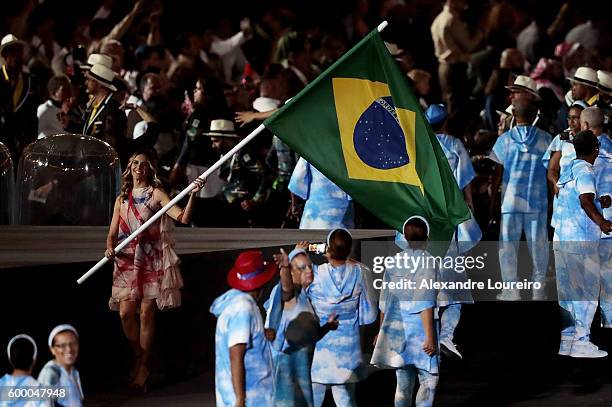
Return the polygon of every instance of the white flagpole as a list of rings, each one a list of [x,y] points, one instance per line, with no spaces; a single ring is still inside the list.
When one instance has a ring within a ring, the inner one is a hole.
[[[115,254],[119,252],[131,241],[164,214],[173,206],[177,203],[195,187],[193,182],[182,191],[135,231],[118,245],[114,248]],[[198,178],[204,180],[213,172],[221,166],[224,162],[228,160],[248,143],[256,136],[266,128],[262,123],[246,137],[235,146],[202,174]],[[108,258],[104,257],[91,268],[82,276],[76,281],[81,284],[101,267],[108,262]]]
[[[115,253],[120,251],[131,241],[160,217],[171,207],[179,201],[193,189],[195,185],[191,184],[180,193],[129,236],[115,248]],[[259,126],[206,171],[197,178],[204,180],[214,171],[241,149],[266,127],[262,124]],[[77,280],[78,284],[81,284],[107,262],[109,258],[103,257],[86,273]],[[377,31],[380,32],[388,26],[386,19],[377,26]]]

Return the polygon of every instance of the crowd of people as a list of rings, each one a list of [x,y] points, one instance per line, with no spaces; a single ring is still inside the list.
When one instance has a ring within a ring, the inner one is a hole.
[[[133,386],[140,389],[147,383],[155,310],[180,305],[181,278],[170,236],[172,221],[166,216],[124,251],[115,255],[113,248],[189,183],[196,183],[184,210],[174,206],[167,214],[177,222],[200,227],[275,227],[329,230],[326,264],[313,266],[303,244],[266,265],[260,252],[243,252],[227,277],[232,289],[214,301],[210,311],[218,318],[216,340],[217,405],[320,405],[329,387],[338,406],[355,406],[355,384],[365,376],[358,327],[380,321],[381,327],[370,363],[397,369],[396,406],[409,405],[418,376],[417,405],[432,405],[438,378],[438,346],[460,357],[452,338],[464,304],[474,300],[463,291],[407,300],[381,296],[379,313],[365,286],[361,266],[348,258],[353,241],[346,229],[381,227],[381,223],[324,175],[267,130],[202,182],[197,177],[385,18],[391,23],[382,35],[428,119],[473,217],[457,227],[449,253],[454,256],[469,251],[481,240],[500,240],[500,266],[503,282],[518,282],[518,242],[525,236],[533,264],[533,280],[545,286],[553,262],[563,324],[559,355],[584,358],[606,357],[607,353],[590,341],[590,328],[599,305],[604,327],[612,327],[611,211],[612,183],[612,42],[608,18],[596,2],[467,1],[421,2],[356,0],[340,20],[301,20],[299,7],[277,5],[248,16],[223,17],[205,26],[184,26],[175,37],[165,16],[166,2],[139,0],[124,15],[117,1],[107,0],[91,18],[76,19],[71,27],[55,27],[50,3],[27,2],[2,24],[6,33],[1,40],[0,137],[16,162],[30,142],[64,132],[82,134],[105,141],[117,151],[124,173],[107,241],[106,257],[114,257],[115,268],[110,306],[118,310],[125,334],[134,352]],[[413,255],[425,250],[430,228],[426,218],[408,217],[396,243]],[[26,336],[12,341],[14,374],[6,380],[29,376],[36,351]],[[265,323],[257,306],[265,286],[279,271],[280,281],[267,302]],[[69,376],[77,384],[79,376],[55,353],[58,374],[46,373],[38,379]],[[445,280],[464,278],[449,270],[419,270]],[[497,298],[508,301],[525,299],[517,289],[506,289]],[[544,289],[532,291],[534,301],[547,298]],[[385,279],[401,278],[401,273],[387,270]],[[75,328],[63,330],[78,345]],[[60,350],[49,337],[51,352]],[[554,241],[554,256],[550,256],[549,241]]]
[[[6,30],[1,46],[3,65],[0,97],[0,141],[9,148],[15,167],[24,148],[36,139],[63,132],[89,135],[109,143],[116,150],[124,169],[131,154],[145,148],[153,150],[160,164],[159,175],[167,191],[178,191],[191,182],[265,118],[317,76],[381,20],[388,19],[391,26],[383,33],[390,51],[413,84],[413,90],[424,110],[432,103],[443,101],[449,113],[446,132],[464,143],[476,167],[477,177],[469,188],[477,203],[473,209],[480,226],[497,220],[498,214],[490,209],[496,201],[491,161],[486,158],[496,139],[515,120],[507,108],[511,101],[507,86],[523,87],[525,95],[533,95],[538,127],[553,136],[568,128],[568,111],[576,100],[601,107],[608,118],[611,80],[610,34],[603,14],[597,12],[597,4],[570,2],[540,5],[527,1],[493,1],[486,5],[454,0],[444,5],[390,0],[378,3],[362,0],[340,11],[346,13],[344,20],[301,18],[299,6],[271,6],[239,21],[225,16],[205,25],[183,26],[175,38],[176,26],[165,17],[166,2],[140,0],[129,11],[114,1],[104,1],[91,18],[76,19],[72,26],[55,25],[53,4],[27,1],[3,22]],[[215,227],[331,227],[335,220],[320,218],[329,208],[337,209],[345,227],[377,228],[379,222],[267,130],[211,176],[196,198],[192,225]],[[204,216],[212,210],[220,216]]]

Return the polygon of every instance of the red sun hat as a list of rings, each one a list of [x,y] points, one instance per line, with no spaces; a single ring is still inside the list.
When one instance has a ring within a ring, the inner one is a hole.
[[[229,272],[227,277],[227,281],[230,287],[243,291],[250,291],[255,290],[263,286],[273,278],[277,271],[276,264],[263,261],[263,256],[262,251],[252,250],[243,252],[239,255],[235,261],[234,266]]]

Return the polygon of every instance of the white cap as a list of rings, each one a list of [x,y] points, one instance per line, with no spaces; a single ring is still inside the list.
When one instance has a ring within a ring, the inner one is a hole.
[[[78,339],[79,335],[77,331],[72,325],[68,324],[62,324],[57,326],[53,329],[49,335],[48,340],[48,345],[50,349],[52,347],[53,341],[56,335],[62,332],[68,331],[73,332],[76,336]]]
[[[15,341],[19,339],[25,339],[31,342],[32,345],[34,350],[32,359],[35,360],[37,359],[37,346],[33,338],[30,336],[26,334],[21,334],[14,336],[9,342],[7,346],[7,354],[9,361],[10,359],[11,353],[11,349]]]
[[[307,252],[304,249],[300,248],[294,248],[288,255],[288,260],[291,262],[296,256],[300,254],[304,254],[307,256],[308,256]]]
[[[430,226],[428,222],[424,217],[416,215],[409,217],[404,223],[402,227],[402,234],[404,234],[404,230],[408,222],[412,220],[413,219],[418,219],[422,220],[425,224],[426,225],[426,229],[427,237],[429,237],[430,233]]]
[[[329,232],[326,240],[328,248],[330,245],[330,239],[333,233],[339,230],[343,230],[347,232],[352,239],[352,235],[348,229],[344,228],[336,228],[334,229],[333,229]]]
[[[266,112],[271,111],[278,108],[282,101],[273,98],[265,97],[259,97],[254,100],[252,105],[255,110],[259,112]]]

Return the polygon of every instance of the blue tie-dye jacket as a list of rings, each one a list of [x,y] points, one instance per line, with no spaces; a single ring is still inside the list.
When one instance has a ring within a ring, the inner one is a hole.
[[[355,263],[349,262],[339,267],[334,267],[327,263],[313,268],[314,279],[306,291],[308,297],[320,321],[327,321],[329,316],[334,313],[338,315],[339,326],[337,330],[328,332],[316,345],[311,374],[312,382],[327,384],[340,384],[357,382],[365,378],[365,365],[363,361],[360,339],[359,326],[373,323],[376,319],[377,315],[375,304],[372,298],[369,294],[361,266]]]
[[[541,161],[551,141],[550,134],[534,126],[518,125],[501,135],[497,140],[490,155],[490,159],[504,166],[502,189],[502,198],[501,213],[539,213],[547,210],[547,187],[546,170]]]
[[[213,301],[210,311],[217,319],[215,338],[215,376],[216,406],[231,407],[235,405],[236,398],[231,379],[230,348],[238,344],[246,344],[246,352],[244,358],[244,363],[246,374],[246,406],[251,407],[269,406],[273,405],[273,392],[272,363],[269,345],[264,335],[264,325],[259,309],[255,301],[250,295],[235,289],[231,289]]]

